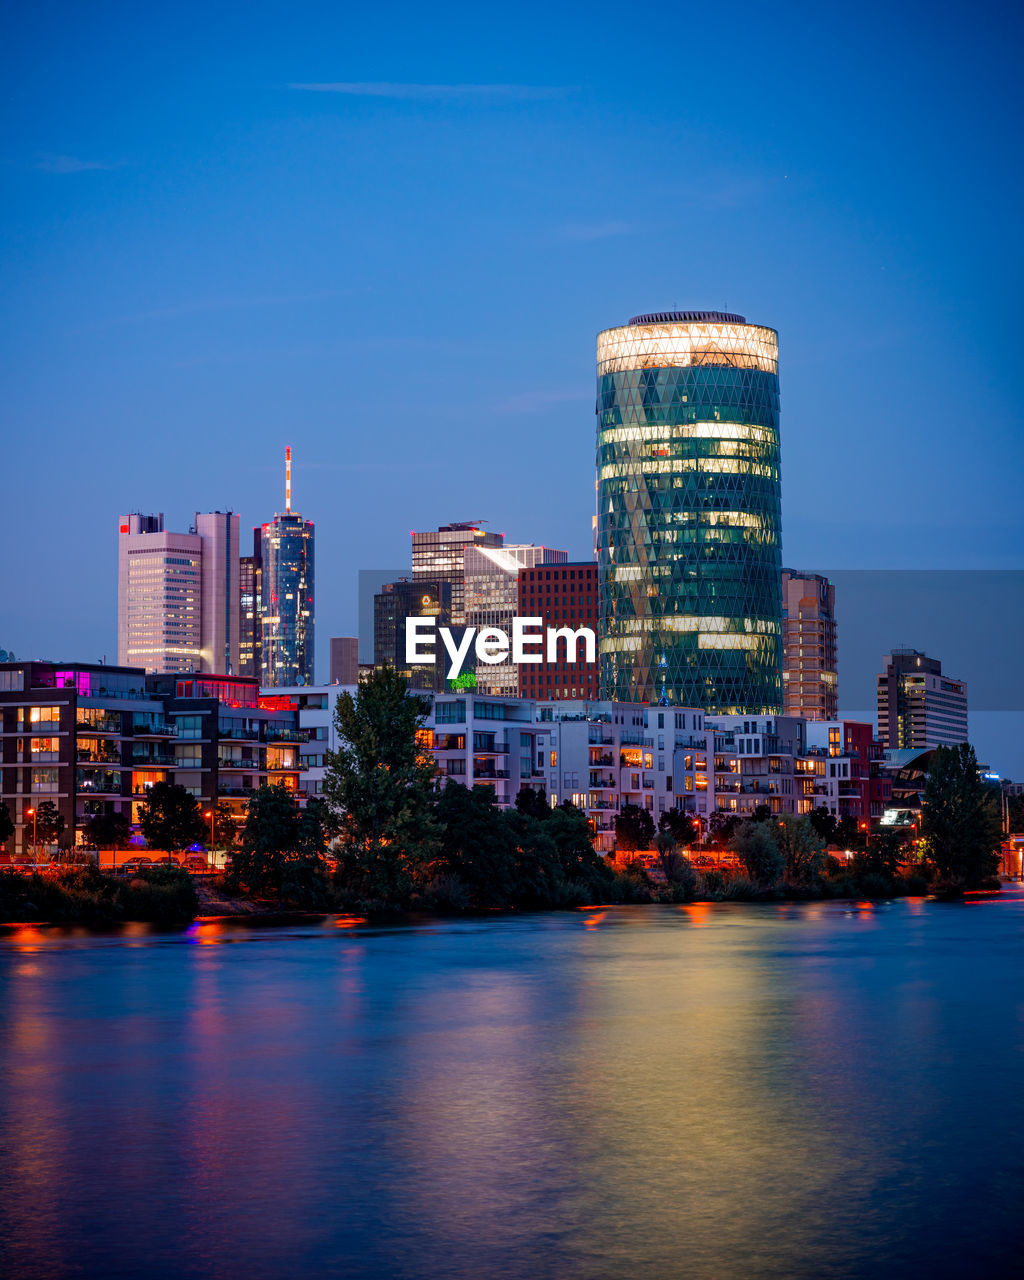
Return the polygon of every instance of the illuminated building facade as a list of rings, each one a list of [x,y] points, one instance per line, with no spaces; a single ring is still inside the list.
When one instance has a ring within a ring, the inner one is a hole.
[[[149,672],[189,672],[238,669],[239,517],[232,512],[195,513],[195,523],[187,534],[166,531],[163,515],[128,514],[119,518],[118,563],[118,660],[121,665],[142,667]]]
[[[511,635],[513,618],[518,610],[520,573],[525,568],[543,564],[566,564],[569,553],[531,544],[506,544],[501,547],[469,546],[464,553],[464,597],[466,625],[479,629],[495,627]],[[515,697],[519,692],[519,673],[512,661],[494,664],[478,664],[477,687],[481,693]]]
[[[785,715],[824,721],[835,720],[838,715],[838,651],[834,585],[825,576],[782,569],[782,611],[783,645],[782,688]]]
[[[279,783],[298,794],[302,767],[298,715],[291,703],[261,698],[256,680],[213,674],[147,674],[140,668],[77,663],[28,662],[0,664],[0,799],[7,805],[15,825],[12,853],[25,854],[31,850],[33,813],[46,801],[52,802],[65,822],[58,843],[67,848],[83,842],[91,818],[118,814],[138,828],[139,810],[151,785],[164,780],[184,786],[207,811],[223,804],[241,824],[248,794],[265,782]]]
[[[262,527],[253,528],[253,553],[239,558],[239,653],[238,674],[249,677],[259,677],[261,670],[262,640],[261,626],[262,556]]]
[[[374,596],[374,666],[390,665],[402,674],[414,688],[441,690],[445,688],[445,674],[448,663],[446,652],[439,640],[435,646],[435,659],[434,663],[410,665],[406,661],[406,620],[410,617],[433,617],[438,627],[451,625],[451,583],[443,580],[427,580],[413,581],[402,579],[396,582],[384,584],[381,591]],[[464,667],[464,671],[472,672],[471,658]]]
[[[877,676],[877,713],[879,738],[887,750],[922,750],[940,745],[953,746],[968,741],[968,717],[966,685],[964,681],[943,675],[940,661],[912,648],[895,648],[883,658],[883,672]]]
[[[314,576],[314,525],[291,511],[291,448],[286,450],[286,512],[276,514],[272,522],[262,525],[261,558],[260,684],[268,687],[314,684],[314,629],[315,607]]]
[[[598,335],[597,518],[601,610],[600,653],[605,698],[704,707],[708,712],[774,714],[781,708],[781,520],[777,333],[728,313],[687,311],[643,315]]]
[[[589,627],[599,635],[600,618],[597,565],[590,561],[538,566],[523,570],[519,576],[519,596],[517,610],[521,617],[541,617],[545,628],[570,628],[575,631],[582,627]],[[592,700],[601,697],[598,663],[580,661],[568,664],[564,648],[559,648],[559,661],[524,664],[519,668],[519,690],[522,696],[554,700],[577,699]]]
[[[440,527],[436,530],[412,533],[412,576],[414,581],[441,581],[449,583],[451,588],[451,624],[462,626],[465,622],[464,556],[468,547],[501,547],[504,542],[504,535],[487,532],[469,522],[458,522]]]

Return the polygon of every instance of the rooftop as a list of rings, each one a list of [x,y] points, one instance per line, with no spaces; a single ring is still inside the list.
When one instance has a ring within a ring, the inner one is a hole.
[[[685,311],[670,311],[640,314],[631,318],[628,323],[632,325],[644,325],[668,323],[725,323],[746,324],[746,318],[738,314],[716,311],[687,310]]]

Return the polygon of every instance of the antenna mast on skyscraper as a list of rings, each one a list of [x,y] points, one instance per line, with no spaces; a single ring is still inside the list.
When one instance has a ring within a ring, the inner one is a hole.
[[[291,449],[289,445],[286,449],[286,513],[291,513]]]

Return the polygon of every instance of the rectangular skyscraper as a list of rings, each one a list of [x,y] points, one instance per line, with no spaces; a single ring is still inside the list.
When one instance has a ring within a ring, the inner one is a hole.
[[[358,670],[359,666],[357,637],[331,637],[330,642],[330,684],[354,685],[358,683]]]
[[[512,620],[518,609],[520,571],[540,564],[565,564],[569,553],[531,544],[506,544],[501,547],[468,546],[464,553],[464,604],[466,625],[478,628],[497,627],[509,635],[512,631]],[[509,661],[492,665],[479,664],[476,671],[478,689],[483,693],[501,696],[518,696],[519,674],[514,664]]]
[[[286,510],[262,527],[261,552],[261,684],[270,687],[315,684],[314,667],[315,614],[314,591],[314,525],[291,511],[291,451],[286,449]]]
[[[261,618],[262,562],[262,526],[253,528],[253,553],[239,558],[239,675],[258,678],[261,672],[262,639]]]
[[[195,514],[195,529],[202,542],[203,567],[202,574],[202,634],[203,670],[237,676],[239,663],[239,515],[230,511]]]
[[[502,547],[504,535],[487,532],[468,522],[459,522],[440,527],[435,531],[412,532],[412,575],[414,581],[445,581],[451,585],[451,624],[460,626],[465,624],[464,558],[466,549],[470,547]]]
[[[163,515],[128,514],[119,519],[118,610],[118,663],[144,667],[147,671],[167,673],[202,672],[231,673],[238,665],[238,517],[237,513],[196,513],[194,526],[187,534],[165,531]]]
[[[835,720],[838,716],[837,620],[835,614],[835,588],[828,578],[815,574],[803,574],[790,569],[782,569],[783,663],[782,676],[783,714],[815,720]]]
[[[877,676],[878,735],[886,749],[923,749],[940,745],[953,746],[968,741],[967,695],[965,682],[942,674],[941,662],[911,648],[896,648],[883,658],[883,672]]]
[[[163,514],[149,515],[134,513],[119,518],[118,559],[118,665],[140,667],[150,672],[184,673],[211,669],[203,665],[202,597],[203,539],[197,534],[165,531]]]

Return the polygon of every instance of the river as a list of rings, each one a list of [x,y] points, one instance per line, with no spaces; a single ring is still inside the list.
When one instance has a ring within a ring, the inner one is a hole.
[[[113,935],[17,926],[0,934],[0,1274],[13,1277],[281,1278],[306,1276],[563,1280],[783,1277],[996,1276],[1019,1274],[1019,1202],[1024,1191],[1024,895],[1012,891],[955,905],[923,902],[633,907],[376,928],[349,918],[284,928],[201,921],[181,935],[128,926]]]

